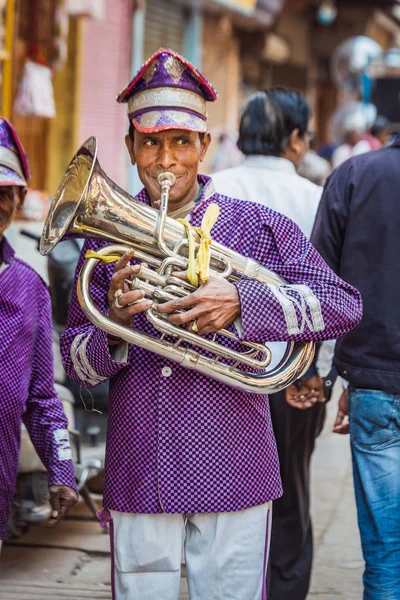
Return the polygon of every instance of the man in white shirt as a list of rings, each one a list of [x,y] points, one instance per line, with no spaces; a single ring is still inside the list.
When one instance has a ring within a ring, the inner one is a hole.
[[[244,162],[239,166],[216,173],[212,176],[216,190],[232,197],[259,203],[275,210],[291,218],[300,228],[306,236],[310,236],[322,191],[321,187],[298,175],[296,168],[302,161],[309,148],[310,133],[308,126],[311,112],[306,100],[302,95],[284,90],[272,90],[266,93],[257,91],[250,99],[241,120],[238,146],[245,156]],[[286,117],[288,124],[284,124],[285,118],[276,104],[286,96],[294,98],[294,112],[298,113],[298,120]],[[259,123],[263,118],[262,112],[265,111],[265,120],[264,131],[260,130]]]
[[[241,119],[238,146],[245,156],[244,162],[239,166],[216,173],[213,177],[216,190],[231,197],[257,202],[286,215],[296,223],[308,238],[311,233],[323,188],[296,174],[296,166],[301,162],[309,148],[310,137],[309,124],[311,110],[304,96],[293,91],[276,88],[254,94],[249,100]],[[285,391],[269,396],[273,424],[277,442],[284,492],[283,497],[274,502],[268,598],[272,600],[305,600],[308,591],[312,564],[312,534],[309,510],[309,479],[310,463],[315,441],[323,426],[325,414],[322,380],[314,369],[306,374],[306,379]]]

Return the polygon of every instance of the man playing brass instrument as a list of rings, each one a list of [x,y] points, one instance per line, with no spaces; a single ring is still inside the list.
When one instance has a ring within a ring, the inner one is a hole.
[[[88,388],[110,378],[110,401],[103,520],[111,523],[114,598],[121,600],[179,599],[181,552],[184,545],[191,600],[259,600],[266,597],[265,576],[268,553],[272,501],[282,494],[275,442],[270,419],[268,397],[239,390],[133,345],[111,337],[86,319],[74,292],[67,327],[62,339],[63,361],[69,376]],[[158,208],[160,200],[159,174],[170,171],[177,179],[170,192],[169,216],[186,219],[199,228],[208,205],[216,203],[221,213],[212,231],[212,238],[274,271],[290,283],[274,288],[257,281],[244,278],[234,283],[212,278],[188,296],[157,305],[160,314],[167,315],[170,321],[204,335],[226,327],[246,341],[320,341],[339,337],[355,326],[361,318],[361,300],[357,291],[334,275],[291,220],[265,207],[215,194],[210,178],[197,173],[211,140],[206,128],[206,101],[216,101],[216,91],[192,65],[171,50],[160,50],[149,60],[118,97],[118,102],[127,102],[131,129],[125,143],[144,186],[136,200]],[[101,311],[118,323],[154,336],[156,332],[144,316],[152,300],[144,298],[143,291],[127,289],[125,280],[139,270],[133,252],[128,252],[115,264],[96,267],[91,285],[91,294]],[[78,272],[87,252],[105,244],[91,239],[84,244]],[[238,343],[225,339],[222,343],[239,347]]]

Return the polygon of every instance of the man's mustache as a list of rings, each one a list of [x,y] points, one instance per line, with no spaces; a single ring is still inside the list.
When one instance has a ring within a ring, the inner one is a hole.
[[[166,169],[164,169],[154,173],[150,173],[150,176],[156,179],[158,178],[158,176],[164,173],[171,173],[177,178],[178,178],[183,174],[174,172],[174,170]]]
[[[168,171],[164,169],[164,170],[159,171],[157,174],[153,174],[150,176],[156,179],[160,174],[168,172],[173,174],[177,180],[182,174],[175,173],[173,170],[168,170]],[[153,202],[152,203],[152,207],[156,209],[160,209],[161,201],[161,196],[159,199]],[[161,186],[160,188],[160,196],[161,194]]]

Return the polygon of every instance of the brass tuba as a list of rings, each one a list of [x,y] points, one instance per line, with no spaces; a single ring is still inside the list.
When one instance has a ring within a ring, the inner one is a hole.
[[[109,241],[111,245],[98,250],[100,255],[123,254],[130,249],[134,249],[135,259],[141,263],[141,273],[127,282],[131,289],[141,289],[156,303],[190,294],[195,288],[171,274],[175,270],[185,269],[187,265],[187,244],[184,226],[167,216],[169,188],[174,184],[174,175],[165,172],[158,178],[162,189],[160,211],[137,201],[108,178],[101,168],[97,158],[98,142],[93,136],[82,145],[69,165],[52,202],[42,235],[40,249],[42,254],[48,254],[60,240],[76,237],[88,237]],[[285,354],[276,367],[268,369],[273,354],[265,344],[242,342],[232,331],[222,330],[207,338],[173,325],[152,307],[146,311],[146,317],[161,336],[151,336],[115,323],[97,309],[91,298],[90,291],[91,276],[99,260],[91,257],[85,263],[78,278],[77,295],[83,311],[91,322],[108,333],[234,387],[255,393],[273,393],[283,389],[301,377],[313,359],[315,344],[311,342],[303,344],[291,342],[287,344]],[[278,286],[284,283],[282,279],[253,260],[245,257],[213,241],[211,245],[211,272],[213,276],[229,278],[232,282],[244,276],[256,279],[271,286]],[[238,351],[217,342],[219,336],[240,342],[243,351]],[[206,351],[213,357],[197,352],[195,347]]]

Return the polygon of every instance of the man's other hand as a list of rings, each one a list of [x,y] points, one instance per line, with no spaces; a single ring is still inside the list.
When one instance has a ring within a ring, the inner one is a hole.
[[[78,497],[74,489],[68,486],[62,485],[53,485],[49,487],[50,500],[49,498],[52,509],[52,514],[48,525],[53,526],[59,523],[67,514],[71,507],[77,503]]]
[[[325,401],[323,386],[323,380],[319,375],[315,375],[302,381],[300,387],[293,384],[286,389],[286,402],[291,406],[300,410],[304,410],[313,407],[317,402],[324,403]]]
[[[336,418],[333,428],[333,433],[344,434],[348,434],[350,429],[349,428],[349,416],[348,393],[348,389],[345,389],[342,394],[339,400],[338,408],[338,412]]]

